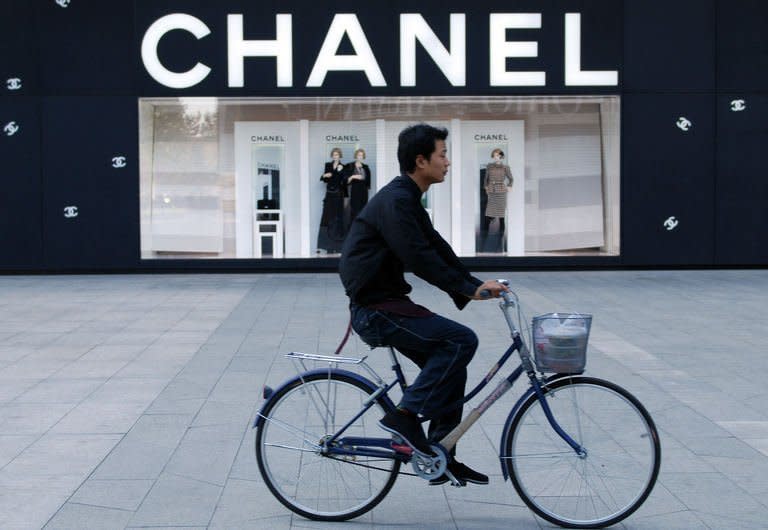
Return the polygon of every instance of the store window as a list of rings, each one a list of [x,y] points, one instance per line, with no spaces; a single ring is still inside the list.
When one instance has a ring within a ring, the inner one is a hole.
[[[334,98],[296,99],[144,98],[140,100],[141,258],[232,258],[255,259],[337,257],[349,225],[370,198],[398,174],[397,135],[407,125],[424,121],[449,129],[448,146],[452,165],[445,183],[432,187],[421,200],[436,228],[460,256],[619,255],[619,98],[615,96],[588,97],[506,97]]]

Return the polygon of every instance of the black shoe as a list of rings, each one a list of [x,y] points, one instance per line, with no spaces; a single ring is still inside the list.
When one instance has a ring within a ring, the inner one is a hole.
[[[488,476],[473,470],[467,466],[455,460],[453,460],[447,464],[447,470],[463,485],[470,483],[484,485],[486,485],[490,482]],[[429,485],[441,485],[451,481],[447,474],[444,474],[439,477],[429,481]]]
[[[420,423],[416,417],[397,411],[390,411],[379,422],[379,426],[387,431],[396,435],[403,439],[404,442],[422,453],[429,455],[433,454]]]

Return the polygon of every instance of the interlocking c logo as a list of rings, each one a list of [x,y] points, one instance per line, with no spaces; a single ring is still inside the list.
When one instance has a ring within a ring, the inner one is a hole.
[[[664,225],[668,231],[670,231],[674,229],[678,226],[679,222],[675,217],[676,216],[670,216],[664,223]]]
[[[731,100],[731,111],[736,112],[743,111],[746,109],[745,100],[741,99]]]
[[[680,117],[676,123],[677,127],[686,132],[692,127],[692,122],[686,118],[684,117]]]
[[[7,136],[12,136],[18,132],[20,128],[16,123],[15,121],[11,121],[5,125],[3,129]]]

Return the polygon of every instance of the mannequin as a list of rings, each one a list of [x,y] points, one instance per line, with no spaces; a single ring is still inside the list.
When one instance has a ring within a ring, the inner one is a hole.
[[[347,185],[349,191],[350,205],[350,222],[354,220],[358,214],[368,202],[368,195],[371,184],[371,174],[369,166],[364,163],[366,156],[365,150],[360,148],[355,151],[354,155],[355,161],[346,165]]]
[[[318,252],[336,253],[340,252],[342,242],[345,236],[344,221],[344,199],[346,195],[346,186],[345,167],[342,161],[342,149],[334,147],[330,154],[332,160],[325,163],[324,172],[319,179],[326,184],[326,189],[318,236]]]
[[[502,252],[504,247],[505,221],[507,198],[507,194],[513,183],[513,178],[509,166],[503,162],[505,156],[503,150],[496,148],[491,153],[492,161],[487,164],[485,171],[484,188],[488,198],[482,223],[482,237],[487,238],[491,221],[495,218],[499,218],[499,231],[500,239],[498,247],[489,251],[494,252]]]

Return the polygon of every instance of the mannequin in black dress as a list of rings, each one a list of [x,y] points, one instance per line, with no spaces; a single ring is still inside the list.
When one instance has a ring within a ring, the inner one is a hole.
[[[346,195],[346,174],[345,167],[341,159],[343,155],[340,148],[334,147],[330,154],[332,161],[325,163],[324,172],[319,179],[326,184],[326,191],[324,199],[318,238],[318,252],[339,253],[345,235],[344,220],[344,199]]]
[[[371,172],[369,166],[364,163],[366,156],[365,150],[360,148],[355,151],[354,155],[355,161],[351,162],[346,165],[347,185],[350,201],[350,222],[354,220],[358,214],[368,202],[368,195],[371,184]]]

